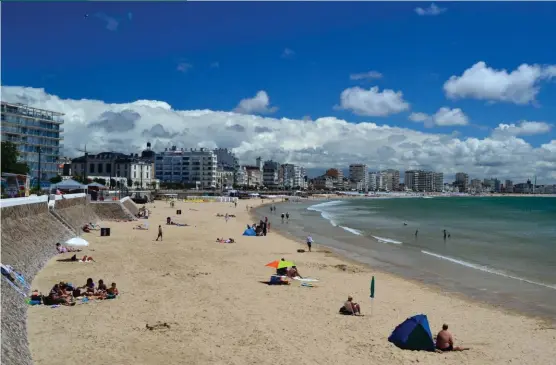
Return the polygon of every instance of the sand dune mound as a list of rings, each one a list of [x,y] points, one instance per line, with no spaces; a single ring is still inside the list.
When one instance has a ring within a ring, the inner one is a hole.
[[[47,202],[6,207],[2,208],[1,213],[2,264],[11,265],[24,276],[27,282],[31,283],[37,273],[49,259],[56,254],[55,245],[58,241],[63,242],[75,235],[49,212]],[[2,364],[31,365],[32,361],[27,339],[26,320],[27,305],[23,296],[2,279],[1,314],[1,342]]]

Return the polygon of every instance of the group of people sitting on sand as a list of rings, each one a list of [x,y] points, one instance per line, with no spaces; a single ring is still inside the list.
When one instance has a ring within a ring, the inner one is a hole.
[[[217,237],[216,242],[221,243],[235,243],[235,240],[232,238],[224,239],[226,238],[218,238]]]
[[[36,290],[34,290],[31,296],[31,304],[58,305],[72,306],[76,304],[75,300],[83,298],[92,299],[114,299],[120,294],[114,281],[109,288],[102,279],[98,281],[98,285],[95,284],[92,278],[88,278],[85,285],[78,287],[66,282],[61,282],[54,285],[50,291],[48,296],[44,296]]]
[[[266,216],[264,220],[260,220],[258,224],[254,222],[252,226],[247,225],[247,229],[252,228],[255,230],[257,236],[266,236],[270,231],[270,223],[268,220],[268,216],[267,218]]]

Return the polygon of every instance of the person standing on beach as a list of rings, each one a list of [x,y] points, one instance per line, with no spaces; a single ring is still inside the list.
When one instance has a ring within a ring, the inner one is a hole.
[[[281,215],[282,224],[283,222],[284,224],[284,218],[285,216],[283,212]]]
[[[288,224],[289,222],[289,216],[290,218],[289,213],[288,211],[286,214],[286,220]]]
[[[229,217],[228,213],[225,214],[225,219],[226,223],[228,223]]]
[[[308,237],[307,235],[306,243],[308,247],[308,251],[311,252],[312,245],[313,241],[313,239],[311,235],[309,235]]]
[[[158,231],[158,235],[156,239],[157,242],[159,239],[159,237],[162,242],[163,238],[163,234],[161,225],[159,225]]]
[[[443,230],[443,237],[445,241],[447,237],[447,231],[445,230]]]
[[[415,237],[419,236],[418,235],[418,232],[420,231],[416,230],[415,233]]]

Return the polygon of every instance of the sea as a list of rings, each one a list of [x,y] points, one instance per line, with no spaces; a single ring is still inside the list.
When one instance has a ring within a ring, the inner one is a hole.
[[[417,197],[412,198],[359,198],[340,200],[295,202],[278,204],[276,214],[272,214],[267,205],[257,209],[257,215],[269,217],[273,228],[304,243],[307,235],[312,235],[316,245],[325,246],[349,258],[404,277],[440,287],[442,291],[462,294],[472,299],[556,321],[556,197]],[[289,222],[281,223],[280,213],[290,213]]]

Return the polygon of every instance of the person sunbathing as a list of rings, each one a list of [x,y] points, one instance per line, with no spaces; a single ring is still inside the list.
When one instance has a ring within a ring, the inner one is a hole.
[[[299,272],[296,267],[297,266],[293,266],[287,270],[287,276],[293,279],[293,278],[297,277],[302,278],[302,277],[299,273]]]
[[[82,230],[86,233],[90,233],[91,231],[91,230],[88,225],[84,225],[86,226],[83,226]]]
[[[133,229],[144,230],[148,230],[148,227],[143,224],[140,224],[134,227],[133,228]]]
[[[454,347],[453,336],[448,330],[448,325],[443,323],[442,330],[438,334],[436,338],[436,349],[441,352],[454,351],[463,351],[468,350],[471,348],[458,347]]]
[[[81,252],[81,249],[77,249],[65,246],[62,246],[59,242],[57,243],[56,244],[56,248],[58,252],[58,253],[63,254],[61,253],[76,252]]]
[[[361,314],[360,307],[358,303],[353,302],[353,300],[352,296],[348,296],[348,298],[344,305],[340,310],[340,312],[344,314],[355,315]]]
[[[90,256],[85,255],[80,259],[79,260],[75,254],[70,258],[63,259],[59,259],[56,261],[61,262],[95,262],[95,260]]]

